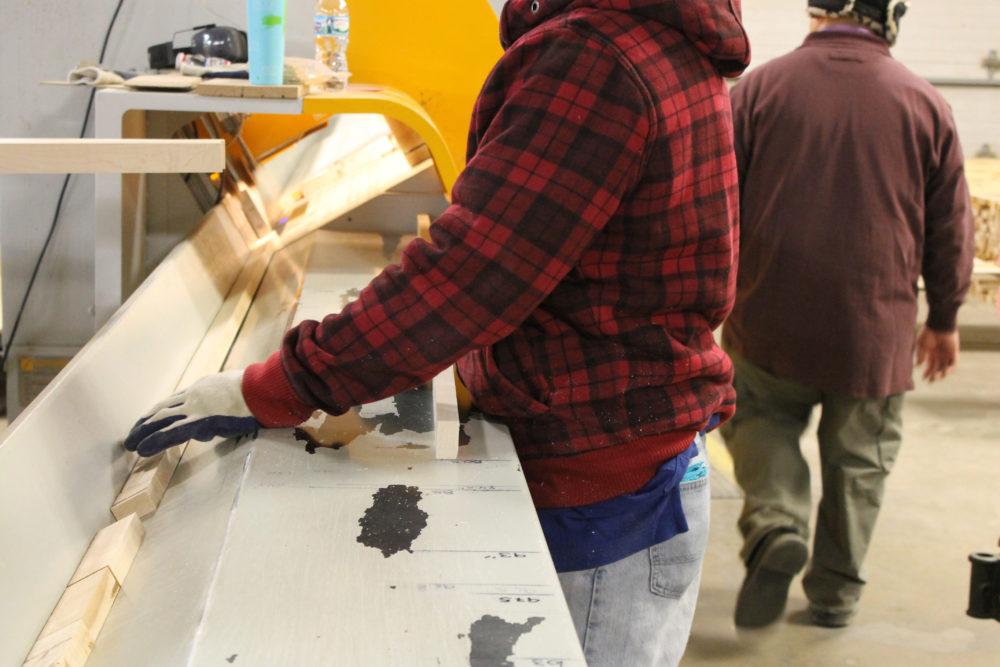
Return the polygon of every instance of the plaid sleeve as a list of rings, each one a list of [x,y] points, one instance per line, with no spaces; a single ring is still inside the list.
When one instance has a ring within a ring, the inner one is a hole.
[[[488,345],[510,334],[565,277],[639,179],[652,127],[647,92],[606,46],[567,27],[524,39],[507,51],[488,79],[478,100],[470,140],[476,146],[452,193],[452,205],[431,225],[431,243],[416,240],[404,249],[401,264],[388,267],[340,314],[302,323],[287,333],[280,353],[267,362],[271,367],[250,373],[243,389],[257,397],[251,406],[256,414],[272,400],[292,400],[333,413],[395,394],[426,381],[471,350]],[[276,396],[262,382],[279,362],[289,384],[273,383]],[[288,385],[296,397],[287,396]]]

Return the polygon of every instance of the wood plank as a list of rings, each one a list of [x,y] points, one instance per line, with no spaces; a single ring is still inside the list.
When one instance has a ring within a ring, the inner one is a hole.
[[[24,664],[33,667],[56,665],[68,667],[78,667],[83,665],[90,653],[119,590],[120,586],[109,568],[102,569],[67,587],[39,635]]]
[[[201,77],[181,74],[149,74],[136,76],[125,80],[124,85],[129,88],[140,90],[178,90],[185,91],[194,89],[201,82]]]
[[[195,89],[196,94],[208,96],[277,99],[297,99],[304,96],[306,88],[304,84],[290,84],[268,85],[253,84],[245,80],[220,78],[202,80]]]
[[[1000,265],[994,262],[988,262],[975,257],[971,279],[970,295],[978,299],[995,306],[1000,302]]]
[[[224,363],[224,370],[242,369],[250,364],[264,361],[270,353],[278,349],[299,303],[304,267],[308,265],[315,239],[310,236],[275,253],[270,262],[251,305],[246,315],[243,326]],[[260,349],[267,350],[261,357]]]
[[[158,506],[186,445],[182,445],[167,449],[151,457],[140,458],[133,469],[122,490],[112,505],[111,511],[117,520],[134,513],[141,517],[151,514]]]
[[[965,171],[971,194],[975,197],[1000,201],[1000,159],[980,158],[971,158],[965,161]]]
[[[122,230],[121,234],[122,280],[122,294],[130,294],[137,288],[148,273],[145,269],[147,244],[147,178],[145,174],[134,174],[126,173],[121,175],[121,210]],[[147,114],[141,110],[132,110],[122,115],[122,138],[143,138],[147,136]]]
[[[287,223],[280,238],[282,244],[287,245],[310,233],[322,228],[330,221],[372,200],[433,165],[429,160],[411,167],[400,149],[394,144],[382,153],[374,147],[341,162],[336,179],[315,188],[320,183],[311,183],[302,188],[309,201],[309,207],[303,214]]]
[[[245,216],[251,225],[258,237],[262,237],[268,234],[271,230],[266,211],[256,187],[248,186],[242,182],[237,183],[239,201]]]
[[[225,146],[223,140],[206,139],[14,139],[0,139],[0,173],[184,173],[221,172],[225,167]]]
[[[426,214],[417,214],[417,220],[418,236],[425,241],[431,241],[430,236],[429,229],[432,221],[430,215]]]
[[[145,535],[145,531],[138,515],[133,513],[117,521],[98,532],[69,583],[70,586],[107,566],[120,586],[124,581]]]
[[[194,355],[178,385],[179,389],[187,386],[204,376],[219,372],[245,319],[254,299],[273,254],[273,245],[265,244],[255,250],[244,266],[231,290]]]
[[[970,191],[975,230],[976,258],[990,262],[997,262],[1000,257],[1000,159],[977,158],[966,160],[965,169]]]
[[[450,366],[435,377],[432,382],[435,455],[436,459],[455,459],[458,455],[460,431],[461,426],[457,396],[455,370],[454,366]]]
[[[32,656],[25,660],[24,667],[73,667],[84,665],[88,658],[93,647],[93,643],[89,638],[89,629],[83,621],[78,621],[37,639],[31,650]]]
[[[238,199],[238,195],[227,192],[221,199],[221,203],[222,207],[231,219],[234,225],[239,231],[245,242],[249,245],[256,241],[259,237],[256,231],[252,226],[244,211],[241,203]]]
[[[386,115],[385,119],[396,142],[407,156],[409,163],[413,166],[429,158],[429,152],[423,139],[419,134],[409,126]],[[422,148],[426,150],[419,150]]]

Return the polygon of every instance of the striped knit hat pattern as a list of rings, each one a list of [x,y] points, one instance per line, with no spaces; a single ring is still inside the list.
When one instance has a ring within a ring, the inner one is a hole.
[[[810,16],[822,18],[851,18],[886,39],[890,45],[895,44],[899,31],[899,21],[908,8],[908,0],[808,0],[808,12]]]

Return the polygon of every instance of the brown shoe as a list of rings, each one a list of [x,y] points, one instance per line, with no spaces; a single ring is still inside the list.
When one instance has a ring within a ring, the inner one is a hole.
[[[771,624],[779,618],[785,609],[789,587],[793,578],[804,566],[808,558],[807,544],[795,533],[783,530],[775,530],[766,535],[754,551],[747,566],[747,572],[737,598],[734,620],[737,626],[747,628],[758,628]]]

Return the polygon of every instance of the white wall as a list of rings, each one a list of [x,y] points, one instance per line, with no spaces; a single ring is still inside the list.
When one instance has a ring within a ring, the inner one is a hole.
[[[1000,51],[1000,3],[996,0],[914,0],[901,22],[899,38],[891,54],[916,73],[935,82],[951,79],[987,80],[987,70],[980,64],[991,49]],[[752,68],[797,47],[808,31],[807,4],[805,0],[743,0],[744,23],[750,36],[753,57]],[[939,85],[939,89],[952,106],[965,154],[972,156],[986,143],[1000,155],[1000,88]],[[1000,81],[1000,71],[994,78]]]

